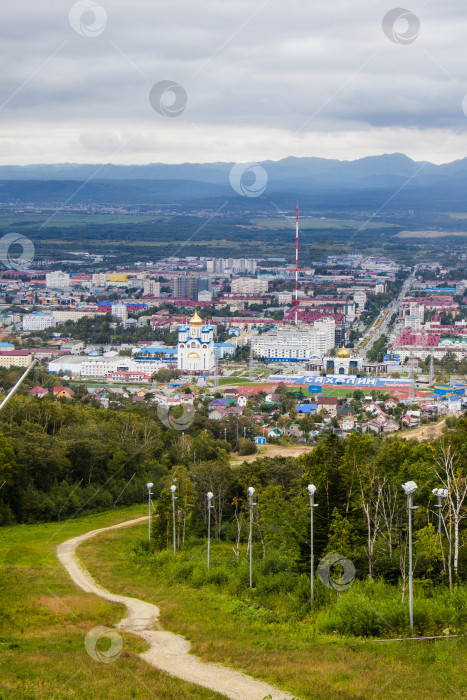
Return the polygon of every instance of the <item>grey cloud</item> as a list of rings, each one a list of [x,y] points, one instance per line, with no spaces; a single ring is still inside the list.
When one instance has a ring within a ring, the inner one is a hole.
[[[456,0],[439,5],[416,2],[409,8],[421,18],[420,36],[409,46],[396,46],[383,35],[381,19],[394,5],[385,1],[373,4],[362,0],[306,4],[301,0],[253,2],[249,0],[205,0],[200,4],[189,0],[116,0],[102,3],[108,15],[106,30],[98,37],[79,36],[70,26],[68,16],[72,1],[47,5],[27,0],[5,8],[2,15],[0,59],[5,69],[0,76],[0,103],[9,100],[0,111],[0,122],[5,126],[30,130],[34,122],[80,130],[83,120],[92,125],[79,140],[84,149],[103,149],[91,135],[102,133],[107,121],[109,137],[102,142],[111,149],[119,126],[130,130],[145,122],[163,128],[163,117],[154,113],[148,101],[149,90],[156,81],[169,78],[183,85],[189,97],[187,110],[174,121],[185,124],[278,129],[291,133],[302,129],[319,132],[388,127],[467,129],[467,119],[462,111],[462,100],[467,91],[467,48],[464,41],[467,25],[464,4]]]

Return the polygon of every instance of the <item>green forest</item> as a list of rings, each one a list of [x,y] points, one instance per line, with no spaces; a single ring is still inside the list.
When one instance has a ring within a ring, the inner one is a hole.
[[[186,433],[164,427],[158,419],[155,407],[143,404],[132,407],[104,409],[89,396],[73,401],[38,400],[24,394],[14,397],[3,410],[0,425],[0,517],[2,525],[66,520],[84,512],[103,511],[118,505],[147,502],[147,482],[152,482],[154,512],[150,552],[153,564],[193,585],[216,585],[242,597],[248,593],[247,549],[249,533],[248,486],[256,489],[253,516],[253,548],[255,564],[254,599],[271,614],[280,607],[306,610],[309,605],[309,558],[310,554],[308,484],[316,485],[314,543],[316,562],[334,551],[353,562],[357,581],[332,610],[342,618],[325,622],[343,632],[377,634],[388,629],[380,620],[346,623],[346,608],[361,587],[369,594],[381,595],[390,610],[399,610],[400,621],[392,621],[389,628],[403,632],[407,621],[403,602],[407,587],[407,500],[400,485],[411,479],[419,485],[414,497],[414,572],[417,592],[428,600],[442,599],[422,628],[445,629],[445,606],[458,610],[451,596],[467,595],[461,584],[467,573],[465,530],[467,483],[467,419],[451,420],[449,430],[433,444],[391,437],[351,435],[345,441],[330,432],[311,452],[296,458],[260,458],[233,466],[228,453],[235,445],[233,426],[229,432],[230,444],[221,439],[221,425],[199,413]],[[213,492],[211,516],[213,551],[212,568],[208,574],[204,561],[207,529],[206,492]],[[317,588],[318,606],[336,594],[322,586]],[[448,489],[440,510],[433,488]],[[461,607],[454,629],[467,622],[466,606]],[[147,542],[138,544],[136,555],[147,558]],[[176,508],[172,509],[170,485],[176,485]],[[174,529],[177,558],[175,575],[172,550]]]

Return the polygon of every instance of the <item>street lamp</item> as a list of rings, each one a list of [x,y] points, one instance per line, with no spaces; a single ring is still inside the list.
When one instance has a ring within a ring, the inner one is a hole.
[[[253,506],[255,505],[253,502],[253,496],[256,490],[252,487],[248,487],[249,501],[250,528],[249,533],[250,548],[249,555],[249,587],[252,588],[252,536],[253,514]]]
[[[441,488],[435,488],[431,491],[433,495],[437,496],[438,502],[434,507],[439,508],[438,533],[440,541],[441,546],[441,533],[442,509],[443,505],[442,500],[443,498],[447,498],[448,494],[448,490]],[[442,545],[441,548],[442,550]]]
[[[316,487],[311,484],[307,486],[307,490],[309,495],[310,509],[310,582],[311,604],[313,603],[314,591],[314,562],[313,539],[313,509],[318,506],[314,502],[314,495],[316,491]]]
[[[170,488],[172,495],[172,502],[173,524],[173,547],[174,557],[176,553],[176,545],[175,524],[175,496],[176,486],[171,484]]]
[[[209,571],[210,565],[210,512],[212,507],[213,509],[213,506],[211,502],[213,497],[213,493],[211,492],[206,493],[207,498],[208,520],[208,534],[207,557],[207,568]]]
[[[151,500],[152,492],[151,490],[154,484],[152,482],[148,482],[146,485],[148,490],[148,549],[150,545],[151,529]]]
[[[410,627],[412,633],[413,631],[413,575],[412,552],[412,510],[419,508],[413,506],[413,495],[417,489],[417,484],[413,481],[409,481],[401,485],[407,497],[408,516],[409,532],[409,607]]]

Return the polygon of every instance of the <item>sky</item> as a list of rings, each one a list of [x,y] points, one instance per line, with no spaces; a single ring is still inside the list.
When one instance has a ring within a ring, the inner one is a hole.
[[[414,159],[441,163],[467,157],[467,8],[462,0],[417,0],[401,8],[385,0],[336,0],[320,3],[303,0],[111,0],[50,1],[20,0],[3,6],[0,27],[0,164],[63,163],[245,162],[280,159],[289,156],[314,156],[347,160],[383,153],[402,152]]]

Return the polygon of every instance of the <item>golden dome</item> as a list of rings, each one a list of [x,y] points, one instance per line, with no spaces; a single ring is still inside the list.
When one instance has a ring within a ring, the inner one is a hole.
[[[337,357],[340,358],[349,358],[350,356],[350,352],[344,347],[342,347],[337,353]]]
[[[200,316],[199,316],[197,311],[195,311],[195,313],[191,319],[190,318],[189,325],[192,326],[201,326],[203,322],[203,321]]]

